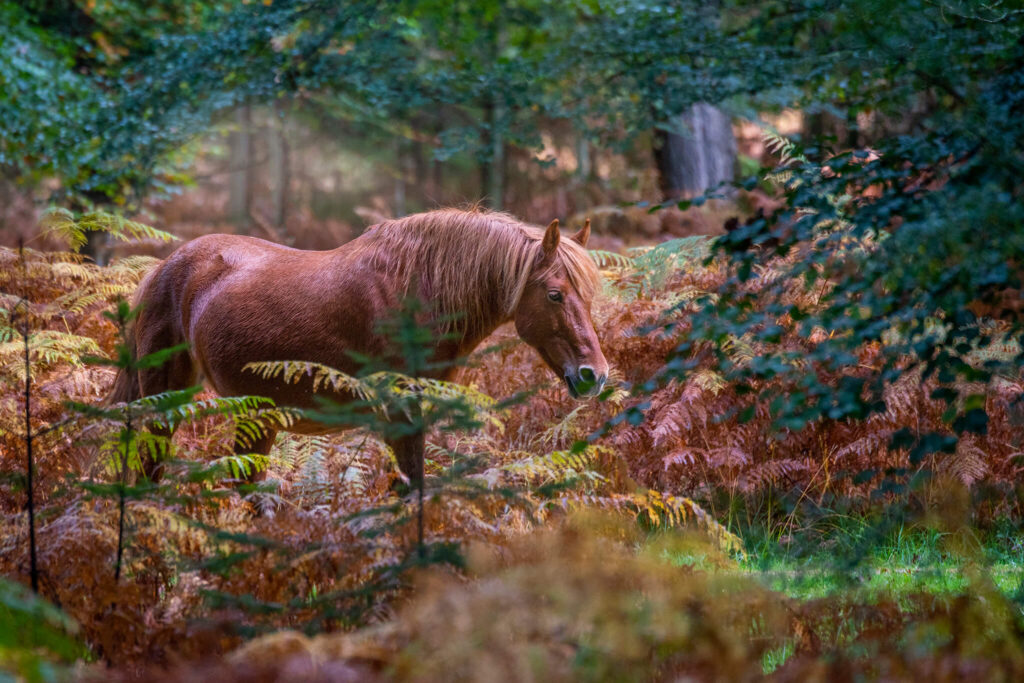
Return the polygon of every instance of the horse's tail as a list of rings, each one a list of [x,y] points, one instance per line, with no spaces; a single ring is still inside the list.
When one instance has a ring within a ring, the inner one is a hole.
[[[119,368],[106,402],[109,405],[130,402],[141,398],[141,388],[137,369]],[[125,343],[134,355],[135,343],[135,334],[134,325],[130,325],[126,330]]]
[[[134,401],[142,397],[141,385],[138,371],[125,368],[119,368],[106,402],[109,405]],[[138,321],[137,317],[126,325],[124,343],[128,348],[133,359],[137,353],[136,334],[136,325]],[[148,284],[151,281],[156,268],[143,278],[138,287],[132,301],[132,305],[135,309],[142,304]]]

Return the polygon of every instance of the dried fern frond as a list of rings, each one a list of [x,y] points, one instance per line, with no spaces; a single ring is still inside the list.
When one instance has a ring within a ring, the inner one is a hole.
[[[720,549],[726,552],[744,555],[743,541],[707,513],[699,504],[688,498],[648,489],[638,492],[625,494],[615,493],[606,496],[590,495],[565,497],[561,501],[562,507],[573,510],[592,508],[630,512],[635,517],[657,527],[670,528],[681,527],[692,521],[713,540]]]
[[[580,416],[588,407],[586,403],[581,403],[553,425],[536,436],[535,441],[539,443],[544,443],[554,446],[567,445],[581,436]]]
[[[938,470],[955,478],[967,487],[982,479],[989,473],[988,455],[983,449],[979,447],[974,438],[969,436],[964,436],[958,441],[955,453],[942,457]]]
[[[95,340],[89,337],[52,330],[39,330],[29,336],[29,352],[34,371],[61,364],[79,368],[82,364],[82,357],[88,355],[98,355],[101,351]],[[0,376],[16,376],[24,373],[24,347],[21,339],[13,340],[14,332],[10,326],[2,326],[0,330],[0,339],[8,339],[0,344]]]

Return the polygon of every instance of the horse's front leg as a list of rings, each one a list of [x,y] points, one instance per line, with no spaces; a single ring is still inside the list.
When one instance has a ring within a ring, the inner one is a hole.
[[[421,428],[409,434],[385,439],[388,445],[394,453],[400,472],[408,478],[411,489],[417,489],[424,476],[424,457],[425,435]]]
[[[418,402],[413,402],[400,411],[392,408],[388,417],[392,434],[385,438],[386,443],[393,451],[400,471],[409,481],[410,488],[415,490],[421,486],[424,475],[425,432],[421,408]]]

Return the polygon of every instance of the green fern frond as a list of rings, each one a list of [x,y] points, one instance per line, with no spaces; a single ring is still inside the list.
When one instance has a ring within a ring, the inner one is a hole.
[[[214,459],[210,464],[213,468],[222,468],[231,478],[241,479],[262,471],[266,468],[268,460],[267,457],[259,454],[233,454]]]
[[[245,414],[235,414],[236,441],[246,447],[250,447],[257,441],[263,438],[269,429],[280,430],[286,430],[291,427],[300,416],[300,412],[295,409],[281,407],[265,408]]]
[[[705,236],[691,236],[667,241],[652,247],[635,247],[628,251],[633,254],[632,263],[641,280],[643,289],[650,293],[662,288],[669,277],[678,268],[692,268],[703,263],[710,253],[712,238]]]
[[[592,469],[594,464],[601,455],[610,452],[606,447],[592,445],[579,452],[560,450],[543,455],[532,455],[501,466],[500,470],[508,475],[536,483],[564,482],[579,479],[584,479],[591,482],[600,482],[606,480],[603,476]]]
[[[397,373],[380,372],[369,376],[368,380],[373,381],[377,379],[383,380],[393,386],[396,393],[408,395],[417,394],[429,401],[433,399],[447,401],[462,400],[477,410],[483,412],[492,410],[497,403],[494,399],[473,387],[451,382],[426,378],[413,378]]]
[[[122,466],[126,467],[129,471],[142,472],[143,468],[141,453],[145,453],[158,461],[167,459],[171,451],[171,441],[166,436],[152,433],[146,430],[134,430],[130,432],[122,431],[111,433],[100,447],[100,453],[106,455],[106,468],[111,475],[116,476],[120,474]]]
[[[43,234],[63,240],[74,251],[81,249],[87,242],[87,233],[92,232],[104,232],[118,240],[126,242],[147,239],[168,242],[179,239],[172,234],[117,215],[102,211],[89,212],[76,219],[72,212],[64,208],[52,207],[45,212],[40,221]]]
[[[312,379],[314,392],[324,389],[330,389],[339,393],[350,393],[367,402],[375,403],[380,401],[376,389],[371,381],[365,381],[319,363],[300,361],[262,361],[245,364],[242,369],[253,372],[265,379],[281,378],[285,383],[297,383],[307,377]]]
[[[622,269],[627,269],[633,267],[633,259],[628,256],[619,253],[601,250],[589,250],[590,254],[599,268],[605,269],[609,268]]]
[[[274,408],[275,404],[271,399],[257,396],[242,396],[238,397],[215,397],[186,403],[161,410],[152,420],[158,426],[166,427],[169,423],[188,422],[215,415],[229,416],[235,418],[242,418],[266,408]],[[148,396],[137,400],[132,404],[154,411],[175,392],[166,392]],[[283,412],[289,409],[276,409]]]
[[[280,378],[287,383],[296,383],[306,378],[311,378],[313,392],[328,388],[339,393],[349,393],[372,405],[382,414],[386,413],[388,398],[392,396],[401,397],[417,396],[423,400],[443,402],[461,401],[482,414],[489,414],[497,403],[493,398],[474,388],[456,383],[427,378],[414,378],[397,372],[381,371],[359,378],[318,363],[302,361],[265,361],[246,364],[243,369],[253,372],[265,379]],[[503,429],[504,424],[493,415],[488,420],[498,428]]]

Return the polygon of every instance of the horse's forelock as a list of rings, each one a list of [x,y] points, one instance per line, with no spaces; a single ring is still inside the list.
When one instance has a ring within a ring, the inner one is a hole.
[[[571,239],[564,238],[560,240],[559,251],[559,256],[562,263],[566,268],[571,284],[587,302],[592,301],[600,286],[600,274],[596,264],[586,249]]]

